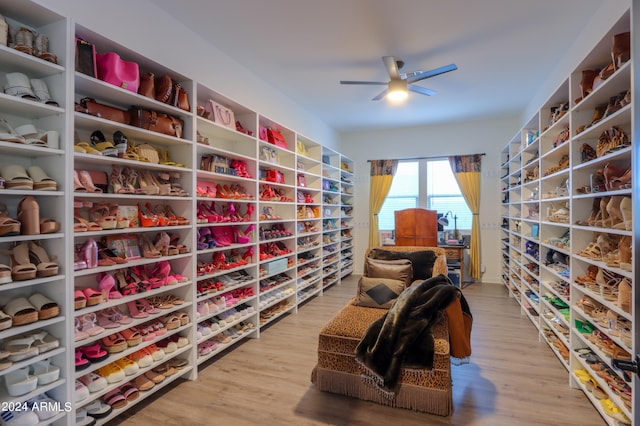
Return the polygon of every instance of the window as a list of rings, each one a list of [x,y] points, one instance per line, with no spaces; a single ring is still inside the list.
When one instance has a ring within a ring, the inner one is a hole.
[[[403,209],[419,207],[434,210],[445,215],[450,210],[453,214],[449,214],[449,225],[444,229],[453,231],[455,222],[452,215],[457,215],[457,224],[458,230],[467,231],[471,230],[472,215],[465,202],[447,159],[437,160],[400,161],[388,196],[383,205],[378,217],[379,221],[379,227],[381,231],[394,229],[394,211]]]

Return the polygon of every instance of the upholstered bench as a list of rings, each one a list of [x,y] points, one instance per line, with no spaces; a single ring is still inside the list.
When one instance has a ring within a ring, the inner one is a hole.
[[[362,375],[364,369],[357,361],[355,355],[356,347],[371,324],[385,314],[385,309],[355,306],[352,300],[329,321],[320,332],[318,348],[318,362],[312,373],[311,380],[319,390],[345,395],[394,407],[409,409],[444,416],[450,415],[453,410],[450,367],[449,332],[447,314],[443,315],[438,323],[433,326],[432,333],[435,344],[435,356],[432,370],[422,370],[402,369],[400,375],[400,386],[394,397],[390,398],[375,387],[364,382]],[[437,256],[433,266],[433,275],[447,273],[445,251],[440,248],[405,246],[382,248],[385,250],[406,252],[432,250]]]

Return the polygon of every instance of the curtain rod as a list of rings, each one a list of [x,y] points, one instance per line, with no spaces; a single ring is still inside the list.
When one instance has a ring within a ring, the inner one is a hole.
[[[423,157],[416,157],[404,158],[392,159],[395,160],[403,161],[418,160],[425,160],[440,159],[449,158],[449,156],[443,155],[439,156]],[[484,156],[487,154],[485,153],[481,153],[479,154],[465,154],[468,155],[479,155]],[[367,162],[378,161],[382,161],[380,160],[367,160]]]

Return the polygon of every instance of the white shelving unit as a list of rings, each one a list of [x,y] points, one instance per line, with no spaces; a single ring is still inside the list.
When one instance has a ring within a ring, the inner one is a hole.
[[[511,296],[521,305],[522,311],[540,331],[540,335],[568,371],[570,386],[583,390],[608,424],[618,424],[605,407],[611,402],[631,422],[637,423],[638,415],[632,401],[637,389],[637,377],[614,368],[613,359],[632,358],[639,351],[632,341],[637,332],[633,316],[638,272],[633,268],[634,262],[625,257],[636,245],[631,216],[632,201],[637,192],[624,177],[624,173],[631,174],[636,147],[631,142],[634,138],[632,61],[622,63],[583,97],[581,85],[584,81],[583,71],[604,69],[612,60],[613,37],[634,28],[628,11],[610,30],[506,146],[502,151],[502,276]],[[597,383],[607,397],[599,400],[589,387]],[[592,384],[587,385],[585,377],[592,377]],[[627,306],[622,306],[628,290]],[[598,364],[605,372],[595,371]],[[612,133],[618,142],[610,142]],[[621,201],[626,211],[622,217]]]
[[[40,424],[75,424],[76,416],[100,401],[120,402],[110,413],[96,419],[98,424],[104,424],[181,377],[195,381],[199,371],[245,338],[258,338],[269,324],[288,313],[296,313],[302,304],[351,272],[353,181],[353,163],[347,158],[200,83],[68,19],[32,2],[0,1],[0,11],[14,29],[22,26],[48,36],[58,60],[55,64],[9,47],[0,45],[0,77],[15,71],[46,82],[55,106],[0,93],[0,116],[15,128],[29,123],[43,131],[56,130],[60,143],[42,146],[0,141],[1,165],[39,166],[58,183],[56,190],[0,189],[8,216],[18,218],[21,199],[33,196],[39,205],[41,218],[48,217],[60,223],[59,231],[34,235],[0,235],[0,250],[23,244],[39,244],[60,267],[57,274],[1,284],[0,307],[21,296],[42,294],[57,304],[61,311],[53,317],[0,330],[0,348],[5,349],[17,338],[43,331],[56,342],[49,350],[14,362],[0,371],[4,378],[45,359],[61,369],[58,379],[22,395],[9,397],[3,380],[0,385],[0,400],[18,402],[45,395],[60,403],[71,401],[71,409],[44,420]],[[168,75],[186,91],[191,104],[187,111],[74,70],[75,37],[94,44],[98,53],[115,52],[124,60],[138,63],[141,74]],[[180,119],[182,134],[169,135],[87,113],[82,104],[86,98],[126,112],[133,106]],[[200,113],[209,99],[231,110],[242,129]],[[137,389],[137,398],[125,396],[123,386],[140,384],[172,364],[177,371],[149,389]],[[126,137],[129,149],[120,156],[101,155],[100,133],[110,143]],[[259,138],[260,127],[280,130],[288,145],[280,148]],[[147,351],[156,357],[137,367],[129,365],[124,377],[117,377],[117,365],[126,366],[126,358],[138,359]],[[101,375],[110,379],[106,386],[97,386],[82,400],[79,382],[91,383]],[[83,368],[75,367],[86,347],[103,351]],[[84,253],[95,243],[100,263],[95,268]],[[2,255],[1,264],[11,265],[9,257]],[[336,229],[322,229],[328,219]],[[322,188],[325,180],[333,183],[327,191]],[[329,155],[331,164],[323,164],[323,155]],[[273,175],[284,181],[271,182]]]

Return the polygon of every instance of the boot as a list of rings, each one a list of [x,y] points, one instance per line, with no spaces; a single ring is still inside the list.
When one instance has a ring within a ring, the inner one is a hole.
[[[599,74],[599,70],[582,70],[582,78],[580,84],[582,98],[580,99],[584,99],[587,95],[591,93],[593,89],[593,85],[595,77]]]
[[[630,59],[630,32],[625,32],[614,35],[612,48],[611,53],[612,59],[613,61],[614,71],[621,67],[622,65]]]
[[[619,264],[620,268],[631,272],[632,266],[632,249],[631,245],[632,241],[632,236],[621,236],[618,246],[619,256]]]
[[[591,121],[588,127],[591,127],[602,119],[607,108],[608,104],[602,104],[604,105],[599,105],[595,107],[593,116]]]
[[[607,212],[609,216],[608,220],[603,225],[610,228],[615,228],[616,225],[624,222],[620,208],[621,201],[626,197],[620,195],[618,196],[612,196],[609,202],[606,207]]]
[[[35,39],[34,48],[34,54],[41,59],[57,64],[57,58],[54,54],[49,51],[49,40],[47,36],[43,34],[38,34]]]
[[[624,278],[618,285],[618,295],[617,306],[627,313],[631,313],[631,297],[632,289],[628,279]]]
[[[620,208],[623,219],[623,223],[618,225],[615,229],[624,229],[628,231],[632,231],[633,220],[632,201],[631,197],[626,196],[620,203]]]
[[[599,219],[600,205],[601,197],[596,197],[593,201],[591,212],[588,218],[579,220],[575,223],[578,225],[587,226],[593,226],[594,222]]]
[[[609,161],[605,166],[603,172],[605,180],[605,186],[607,190],[612,190],[612,180],[619,178],[624,174],[627,169],[619,168]]]
[[[607,226],[606,225],[609,221],[609,215],[607,210],[607,206],[609,202],[611,197],[602,197],[600,204],[601,219],[595,222],[595,226],[603,227]]]
[[[21,27],[16,33],[14,37],[14,43],[13,48],[27,54],[33,55],[34,53],[33,45],[34,39],[34,33],[27,28]]]

